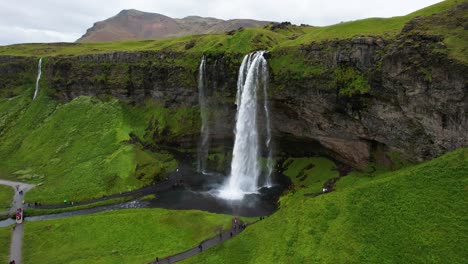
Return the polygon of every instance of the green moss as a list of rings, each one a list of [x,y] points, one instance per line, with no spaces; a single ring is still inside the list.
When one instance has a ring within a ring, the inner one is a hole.
[[[335,163],[332,161],[322,157],[303,157],[301,158],[288,158],[283,164],[283,168],[285,169],[284,174],[289,177],[296,188],[305,188],[309,191],[316,192],[321,192],[324,184],[327,180],[338,177],[339,175]]]
[[[149,182],[156,179],[162,180],[166,173],[171,172],[176,170],[178,163],[171,154],[167,153],[156,153],[146,150],[141,149],[139,146],[136,150],[136,158],[137,166],[135,170],[135,176],[136,178],[145,182]]]
[[[312,77],[325,71],[325,67],[321,63],[320,61],[315,62],[306,60],[299,50],[292,48],[288,48],[274,53],[268,61],[271,67],[274,76],[282,76],[282,78],[287,78],[287,80],[281,80],[286,83],[291,80],[298,80]]]
[[[334,69],[334,81],[337,88],[340,96],[351,97],[354,95],[365,94],[370,90],[370,86],[368,81],[366,77],[354,68],[347,66],[342,66]]]
[[[193,108],[167,109],[150,105],[143,107],[131,107],[123,104],[114,99],[101,100],[90,97],[79,97],[67,103],[59,103],[49,98],[45,87],[34,102],[30,97],[32,89],[27,89],[19,96],[8,99],[0,99],[0,141],[2,145],[0,152],[0,174],[4,177],[42,185],[28,192],[27,201],[46,203],[60,203],[63,199],[78,201],[138,188],[151,183],[177,167],[177,163],[171,155],[164,153],[153,153],[136,144],[129,144],[131,133],[140,136],[152,145],[159,137],[153,138],[146,129],[152,117],[160,123],[162,128],[167,128],[164,140],[173,139],[194,132],[198,121],[197,113]]]
[[[464,245],[468,242],[465,233],[467,232],[464,199],[466,192],[468,169],[468,149],[461,149],[434,160],[393,172],[389,172],[368,177],[351,174],[339,180],[335,192],[315,197],[305,197],[306,189],[291,193],[281,199],[281,207],[279,211],[262,221],[250,227],[236,238],[185,261],[183,263],[363,263],[420,263],[435,262],[462,263],[468,257]]]

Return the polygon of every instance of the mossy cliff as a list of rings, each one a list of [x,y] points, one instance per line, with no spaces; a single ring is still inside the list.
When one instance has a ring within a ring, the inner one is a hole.
[[[285,24],[258,29],[241,30],[227,34],[186,37],[166,40],[128,42],[104,44],[43,44],[15,45],[0,48],[0,91],[2,112],[0,116],[0,138],[5,156],[20,145],[24,149],[41,147],[32,138],[25,142],[28,129],[35,130],[37,135],[42,135],[39,130],[53,130],[52,124],[42,125],[53,120],[61,107],[83,106],[82,111],[77,109],[69,119],[84,122],[101,118],[108,121],[102,129],[112,135],[108,146],[114,146],[99,154],[105,160],[111,160],[120,155],[131,156],[132,161],[117,171],[109,172],[106,183],[109,187],[106,193],[148,184],[176,167],[171,156],[157,157],[168,147],[192,151],[196,145],[200,126],[197,87],[198,65],[203,54],[207,57],[207,90],[214,154],[225,153],[215,158],[226,165],[233,134],[237,72],[244,54],[253,50],[266,49],[270,68],[270,85],[268,97],[272,107],[271,117],[277,152],[287,155],[321,153],[361,169],[374,159],[376,150],[385,153],[401,152],[405,158],[421,161],[439,156],[445,152],[468,145],[467,96],[467,74],[468,70],[465,31],[467,3],[451,0],[393,21],[402,24],[398,31],[393,27],[384,33],[380,30],[356,36],[340,35],[338,29],[349,24],[319,29],[327,38],[314,37],[318,29],[311,27],[299,27]],[[33,158],[17,151],[15,162],[8,162],[0,171],[8,174],[26,167],[47,173],[46,167],[39,166]],[[37,59],[44,56],[40,96],[36,104],[30,100],[37,71]],[[162,161],[160,170],[149,169],[148,165],[156,160]],[[68,145],[61,148],[50,147],[56,154],[49,156],[59,155]],[[67,119],[63,116],[54,121],[57,125]],[[67,130],[60,135],[67,137],[73,133]],[[72,124],[79,133],[79,124]]]

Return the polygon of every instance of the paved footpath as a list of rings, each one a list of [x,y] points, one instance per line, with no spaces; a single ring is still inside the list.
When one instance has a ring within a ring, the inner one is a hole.
[[[9,186],[13,188],[15,193],[13,199],[12,206],[9,213],[15,215],[17,208],[23,209],[23,205],[24,195],[27,191],[34,187],[34,185],[17,182],[8,181],[4,180],[0,180],[0,184]],[[11,241],[10,254],[10,261],[14,260],[16,264],[21,263],[22,249],[23,228],[23,224],[17,224],[13,229]],[[23,194],[20,194],[20,191],[23,191]]]
[[[246,229],[234,228],[230,229],[222,232],[221,236],[217,235],[200,243],[201,247],[197,246],[186,251],[162,258],[160,258],[158,262],[154,261],[150,264],[166,264],[178,262],[196,255],[201,253],[210,248],[234,237]],[[256,223],[256,221],[246,225],[246,227]]]
[[[241,228],[232,226],[231,229],[223,231],[222,233],[203,241],[197,246],[177,254],[160,258],[158,262],[151,262],[151,264],[166,264],[178,262],[201,253],[210,248],[234,237],[241,233],[246,227],[258,222],[256,221],[251,223],[247,224],[245,228]],[[10,186],[15,189],[15,194],[10,212],[14,215],[16,212],[17,208],[23,208],[24,193],[34,187],[33,185],[23,183],[0,180],[0,184]],[[17,224],[13,229],[10,252],[10,261],[15,260],[16,264],[21,263],[22,255],[23,224]],[[164,189],[172,186],[173,181],[168,181],[158,185],[159,189]],[[22,190],[23,191],[22,195],[18,192]]]

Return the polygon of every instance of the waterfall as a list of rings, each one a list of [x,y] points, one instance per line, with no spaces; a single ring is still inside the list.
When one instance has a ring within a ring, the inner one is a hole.
[[[204,55],[199,66],[198,87],[198,92],[200,109],[201,123],[202,121],[200,135],[201,133],[200,139],[198,144],[197,171],[202,174],[206,168],[206,162],[208,154],[209,148],[209,136],[208,115],[207,102],[205,93],[206,79],[205,81],[206,60]]]
[[[219,196],[225,199],[229,199],[234,200],[243,198],[244,194],[257,192],[258,188],[258,182],[261,172],[260,150],[262,146],[260,143],[258,121],[258,90],[262,88],[265,95],[266,94],[268,75],[267,62],[263,56],[264,51],[258,51],[245,56],[240,67],[239,72],[236,102],[237,106],[234,147],[232,157],[230,176],[224,187],[220,191]],[[268,105],[265,96],[264,105],[267,132],[266,146],[270,146],[271,138],[268,117]],[[267,185],[271,183],[268,175]],[[270,161],[272,170],[274,164]],[[267,173],[271,174],[271,170]]]
[[[263,79],[262,81],[264,97],[264,107],[266,124],[266,132],[265,147],[268,154],[266,164],[267,172],[265,178],[265,182],[264,187],[272,187],[272,181],[271,176],[273,169],[274,164],[273,163],[272,153],[271,138],[271,132],[269,108],[268,99],[267,101],[268,96],[267,92],[269,81],[269,76],[268,67],[265,65],[262,69],[262,75]]]
[[[40,58],[38,64],[38,73],[36,81],[35,91],[33,96],[33,100],[35,100],[37,96],[39,88],[39,83],[41,76],[42,60],[42,58]]]

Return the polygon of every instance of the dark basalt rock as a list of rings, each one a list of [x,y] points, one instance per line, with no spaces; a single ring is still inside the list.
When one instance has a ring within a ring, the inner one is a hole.
[[[388,41],[378,37],[359,37],[347,40],[330,41],[301,46],[300,55],[307,65],[317,65],[324,68],[321,72],[299,78],[291,78],[287,71],[279,72],[271,71],[270,95],[272,129],[278,152],[289,152],[324,153],[353,166],[361,168],[367,165],[376,144],[391,150],[398,151],[415,160],[429,159],[468,144],[467,95],[467,81],[468,66],[434,50],[441,46],[441,37],[412,33],[409,27],[396,41]],[[51,88],[55,89],[57,98],[66,101],[81,95],[101,96],[110,95],[132,104],[138,104],[149,98],[168,107],[197,106],[197,67],[185,66],[177,62],[185,59],[188,54],[171,52],[119,52],[68,57],[52,57],[47,59],[44,70],[45,80]],[[235,103],[237,73],[243,54],[207,55],[208,103],[210,107],[211,131],[214,141],[225,142],[232,141],[236,108]],[[37,69],[37,58],[0,56],[1,89],[16,82],[17,76],[24,72],[33,79]],[[363,76],[368,82],[370,89],[353,95],[342,95],[336,86],[334,71],[340,67],[346,67]],[[269,60],[287,55],[287,50],[268,53]],[[189,144],[181,137],[184,142],[163,142],[167,144]],[[300,142],[297,148],[292,148],[291,142]],[[194,140],[191,134],[187,139]]]

